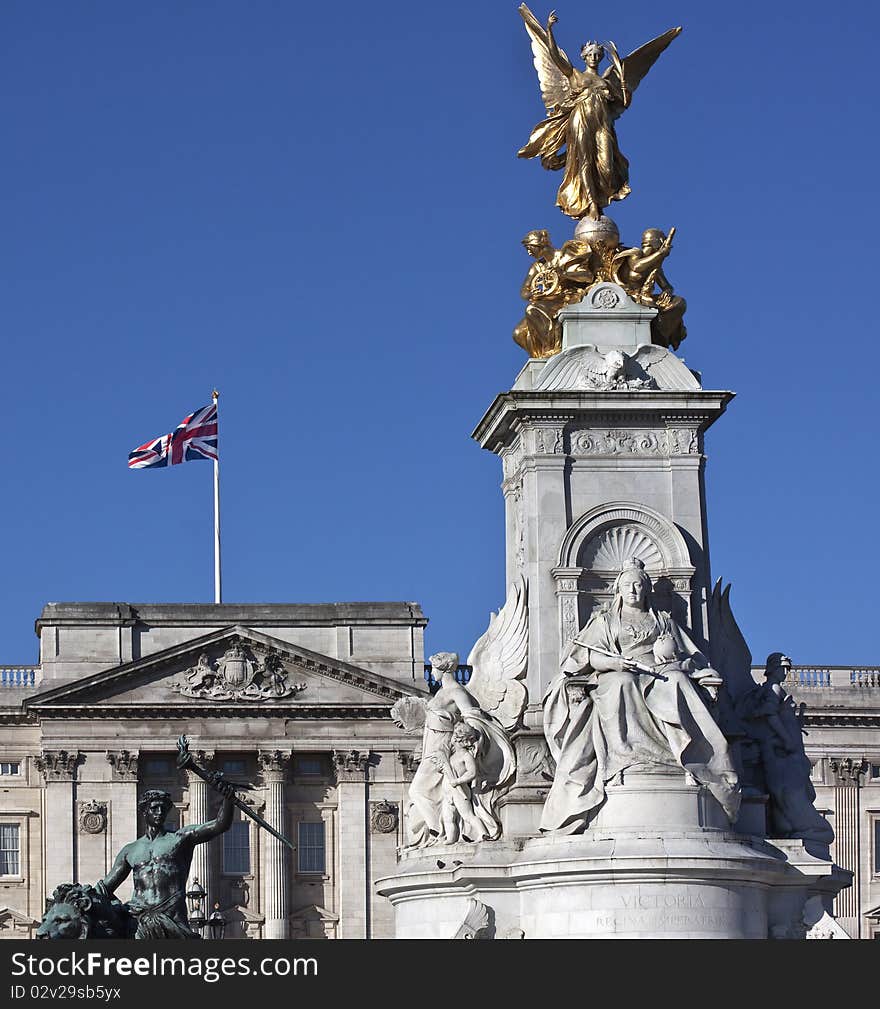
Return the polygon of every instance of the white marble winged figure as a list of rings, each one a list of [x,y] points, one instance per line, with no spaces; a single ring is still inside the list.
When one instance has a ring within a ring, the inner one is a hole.
[[[526,673],[528,653],[528,614],[526,581],[521,578],[511,588],[504,608],[490,616],[489,628],[474,645],[467,662],[474,668],[467,687],[457,681],[458,654],[446,652],[434,654],[430,660],[440,687],[431,699],[403,698],[390,709],[393,720],[410,734],[422,733],[421,761],[410,785],[406,811],[407,844],[412,848],[438,843],[498,839],[502,828],[495,809],[497,795],[515,776],[516,758],[508,733],[518,725],[528,694],[520,681]]]

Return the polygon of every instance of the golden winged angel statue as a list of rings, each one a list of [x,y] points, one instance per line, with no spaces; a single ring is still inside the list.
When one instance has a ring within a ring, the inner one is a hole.
[[[519,9],[531,41],[534,60],[548,117],[534,128],[527,144],[517,152],[520,158],[540,157],[543,167],[549,170],[566,169],[557,196],[557,204],[565,214],[577,220],[587,216],[597,221],[611,201],[624,199],[630,192],[628,162],[619,149],[614,124],[615,120],[629,107],[633,93],[660,55],[681,31],[681,27],[672,28],[622,59],[613,43],[586,42],[581,50],[585,70],[577,70],[557,44],[552,29],[558,19],[554,11],[548,16],[546,28],[541,25],[526,5],[522,4]],[[607,54],[611,65],[600,75],[597,68]]]

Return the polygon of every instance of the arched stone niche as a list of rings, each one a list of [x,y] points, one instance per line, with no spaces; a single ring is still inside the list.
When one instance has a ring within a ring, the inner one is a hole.
[[[570,526],[561,544],[557,565],[551,572],[555,580],[558,603],[560,636],[560,656],[564,655],[572,638],[597,610],[611,600],[613,584],[625,563],[633,557],[642,560],[654,583],[653,605],[660,609],[671,611],[676,620],[686,626],[691,627],[692,588],[695,570],[683,535],[671,521],[651,509],[637,503],[621,501],[603,505],[586,512]]]

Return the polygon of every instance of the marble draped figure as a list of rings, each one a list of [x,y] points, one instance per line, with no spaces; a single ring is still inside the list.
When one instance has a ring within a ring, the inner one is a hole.
[[[586,828],[606,799],[606,786],[628,770],[651,771],[684,768],[717,799],[732,822],[736,818],[740,797],[739,784],[726,741],[710,711],[711,697],[722,681],[688,635],[669,614],[650,606],[651,580],[640,561],[633,558],[616,579],[610,606],[592,618],[573,640],[559,676],[553,681],[544,698],[544,732],[558,768],[541,819],[541,830],[576,833]]]
[[[497,797],[515,776],[516,756],[509,734],[519,721],[527,699],[526,689],[520,681],[526,672],[528,649],[528,619],[526,583],[521,578],[511,589],[504,607],[490,618],[489,626],[467,658],[473,672],[467,687],[457,682],[458,654],[439,652],[429,658],[439,688],[429,700],[408,697],[397,702],[390,711],[395,721],[409,733],[422,735],[421,759],[410,786],[405,811],[407,846],[418,847],[437,843],[474,842],[499,839],[502,827],[495,806]]]

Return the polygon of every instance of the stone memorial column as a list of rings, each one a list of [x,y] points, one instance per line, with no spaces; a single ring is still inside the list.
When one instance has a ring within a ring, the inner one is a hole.
[[[264,939],[283,939],[289,937],[289,851],[285,845],[266,831],[261,831],[265,843],[262,879],[262,911],[265,919]],[[266,786],[266,800],[265,819],[272,827],[287,837],[285,810],[285,785],[290,758],[288,751],[259,751],[258,760]]]
[[[339,900],[340,938],[370,938],[370,903],[369,858],[367,825],[368,815],[367,804],[368,770],[371,755],[369,751],[333,751],[333,763],[336,774],[339,830],[338,865],[346,867],[339,874]]]
[[[196,844],[193,850],[193,857],[187,887],[191,886],[195,878],[206,892],[204,907],[204,912],[206,919],[212,909],[213,887],[213,875],[211,867],[212,842]],[[209,797],[212,790],[206,782],[191,771],[186,770],[188,794],[188,824],[200,824],[212,819],[209,809]],[[214,753],[198,749],[193,755],[197,764],[201,767],[208,769],[214,758]]]
[[[843,758],[830,760],[830,766],[834,777],[835,825],[834,860],[842,867],[855,873],[852,886],[844,888],[836,898],[835,915],[852,938],[861,938],[861,898],[860,791],[867,765],[864,759]]]
[[[76,838],[76,826],[74,820],[74,782],[80,755],[78,751],[56,750],[47,750],[36,756],[35,764],[45,780],[42,831],[45,849],[45,897],[49,896],[58,884],[66,882],[78,882],[75,850]]]

